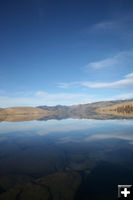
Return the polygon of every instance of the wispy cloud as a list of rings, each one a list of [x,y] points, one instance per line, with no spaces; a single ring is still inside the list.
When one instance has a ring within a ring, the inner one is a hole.
[[[126,100],[133,99],[133,92],[131,93],[126,93],[115,95],[110,95],[110,97],[102,96],[97,96],[97,101],[106,101],[119,100]]]
[[[127,79],[133,79],[133,73],[131,73],[125,76]]]
[[[113,88],[118,89],[125,88],[123,89],[127,88],[127,89],[131,88],[129,89],[133,88],[133,73],[129,73],[131,74],[127,74],[123,79],[117,81],[109,82],[97,82],[81,81],[77,82],[77,86],[81,86],[89,88]],[[67,88],[72,87],[73,83],[72,81],[71,83],[67,83]],[[74,84],[75,86],[75,81]]]
[[[65,89],[70,88],[70,86],[75,87],[77,87],[78,86],[80,82],[74,82],[70,83],[57,83],[57,87]]]
[[[133,55],[133,51],[124,51],[126,52],[121,52],[114,56],[104,59],[97,61],[91,62],[86,65],[85,68],[87,70],[91,68],[96,69],[106,68],[113,67],[122,66],[127,64],[127,60],[128,62],[132,60]]]
[[[5,90],[0,90],[0,95],[4,95],[6,93]]]
[[[99,21],[98,23],[94,24],[90,27],[90,32],[107,32],[105,31],[115,34],[121,34],[125,33],[124,34],[129,31],[129,32],[133,30],[132,27],[132,17],[133,17],[132,13],[128,13],[128,15],[124,15],[118,18],[110,19],[108,19],[104,21]]]
[[[69,105],[74,103],[75,104],[83,102],[86,103],[84,102],[88,102],[90,101],[91,103],[92,99],[96,96],[92,95],[78,93],[74,94],[76,93],[48,93],[41,91],[37,91],[35,95],[40,98],[44,99],[44,101],[52,105],[59,104],[65,104],[63,105],[68,104],[66,105],[70,104]]]
[[[126,93],[118,95],[117,95],[112,98],[117,100],[118,99],[124,100],[127,99],[129,99],[133,98],[133,93]]]
[[[78,93],[79,94],[71,93],[49,93],[42,91],[38,91],[34,93],[34,95],[22,97],[18,96],[14,97],[8,96],[0,96],[0,107],[4,107],[21,106],[30,106],[47,105],[59,105],[57,104],[63,105],[67,105],[83,103],[91,102],[94,100],[95,96],[93,95],[84,94]]]
[[[17,97],[5,96],[0,96],[0,107],[5,107],[24,106],[31,106],[46,105],[50,106],[57,105],[67,105],[78,104],[89,103],[97,101],[106,101],[111,100],[128,99],[133,98],[133,93],[126,93],[114,96],[110,95],[110,97],[103,96],[99,95],[94,95],[82,94],[62,93],[56,94],[58,93],[49,93],[42,91],[38,91],[33,94],[35,95],[25,97],[15,96]]]
[[[133,86],[133,77],[132,75],[133,73],[127,75],[122,79],[117,81],[109,82],[101,82],[93,83],[89,82],[85,81],[87,82],[82,82],[81,85],[84,86],[88,87],[89,88],[119,88],[117,89],[124,88],[132,88]]]
[[[104,22],[100,22],[96,24],[95,24],[91,27],[91,31],[107,30],[110,30],[115,29],[119,27],[119,25],[118,21],[102,21]]]
[[[89,64],[85,66],[85,69],[94,68],[95,69],[99,69],[107,67],[111,67],[119,63],[120,61],[119,62],[118,57],[114,56],[114,57],[109,58],[95,62],[90,62]]]

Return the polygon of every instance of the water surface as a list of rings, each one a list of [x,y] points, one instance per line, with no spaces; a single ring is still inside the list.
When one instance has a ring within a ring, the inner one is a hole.
[[[117,197],[117,184],[133,184],[133,120],[109,120],[75,119],[66,119],[64,120],[32,121],[26,122],[1,122],[0,125],[0,199],[17,200],[29,199],[60,200],[66,199],[73,200],[97,200],[102,199],[115,200]]]

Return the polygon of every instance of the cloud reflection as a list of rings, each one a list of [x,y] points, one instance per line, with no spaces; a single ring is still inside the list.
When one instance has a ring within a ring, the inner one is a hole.
[[[133,120],[95,120],[79,119],[68,119],[64,120],[59,120],[40,121],[20,122],[13,122],[15,123],[9,122],[2,122],[0,125],[0,134],[6,134],[13,133],[17,134],[17,136],[24,134],[29,135],[37,135],[41,136],[49,134],[53,134],[58,135],[56,142],[62,143],[75,142],[89,142],[95,140],[116,139],[126,140],[130,142],[131,143],[133,143],[132,126],[133,128]]]

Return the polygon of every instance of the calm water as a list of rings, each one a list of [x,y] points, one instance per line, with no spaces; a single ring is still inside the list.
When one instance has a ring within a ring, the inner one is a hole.
[[[0,125],[0,199],[9,200],[43,199],[46,200],[94,200],[113,200],[117,199],[117,184],[133,184],[133,120],[81,120],[67,119],[65,120],[34,121],[28,122],[1,122]]]

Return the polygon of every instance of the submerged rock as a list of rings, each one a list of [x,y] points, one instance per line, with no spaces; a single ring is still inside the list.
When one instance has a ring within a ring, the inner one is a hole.
[[[0,195],[0,199],[3,200],[31,200],[29,199],[36,200],[73,200],[76,192],[81,182],[81,178],[79,174],[74,172],[70,173],[63,172],[59,172],[47,176],[43,178],[37,179],[34,181],[24,184],[19,184],[14,187],[13,187]]]

